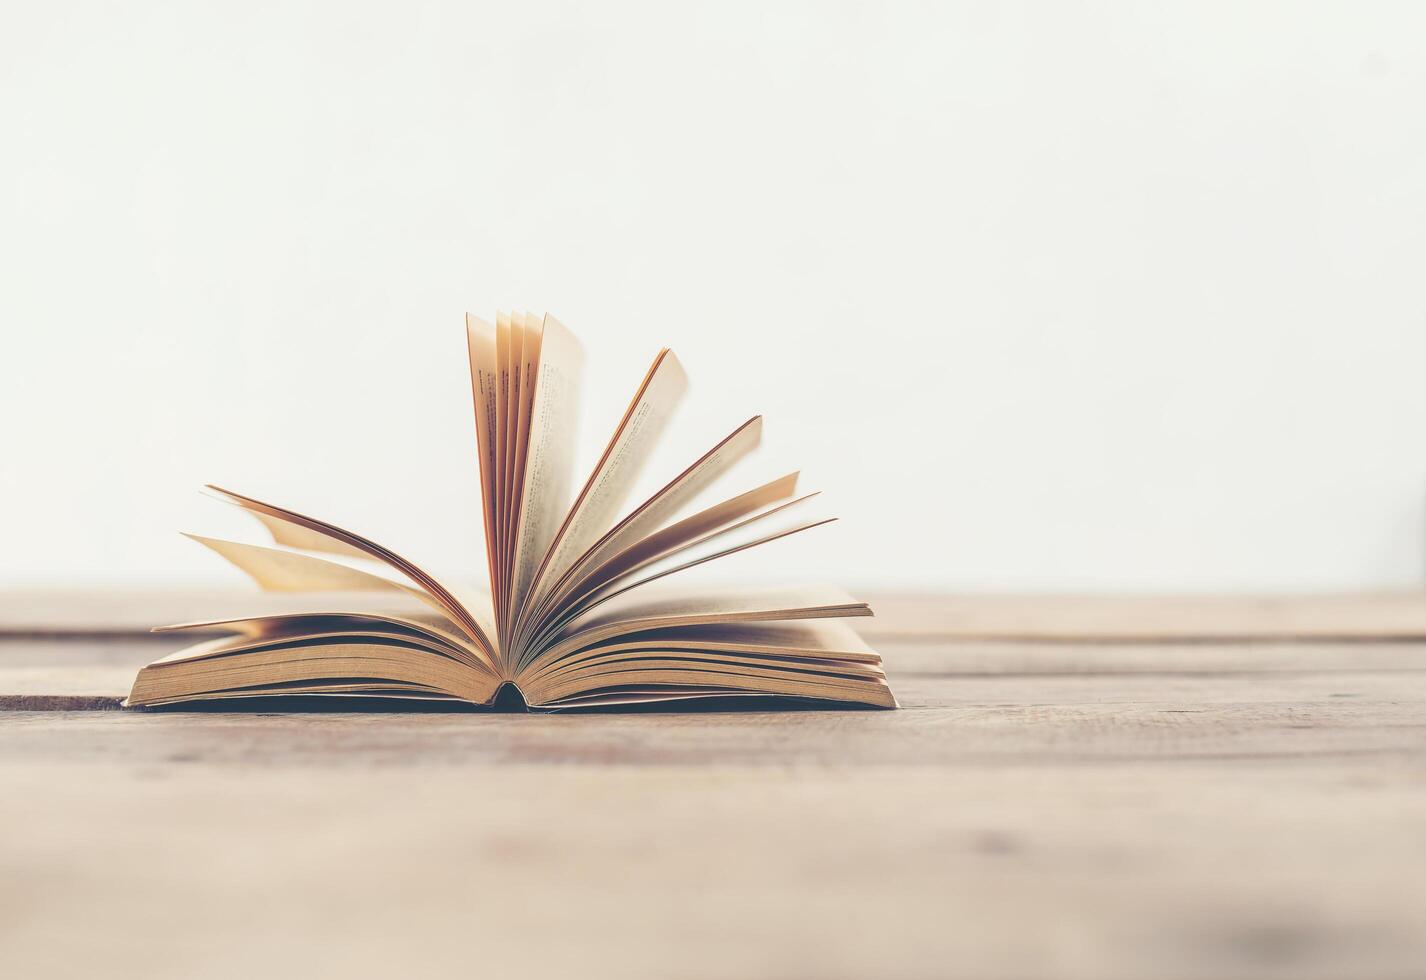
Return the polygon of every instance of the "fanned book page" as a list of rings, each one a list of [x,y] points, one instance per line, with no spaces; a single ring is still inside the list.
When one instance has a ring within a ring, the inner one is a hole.
[[[466,329],[487,556],[488,589],[442,582],[394,552],[351,531],[223,488],[208,488],[258,521],[271,543],[253,544],[191,535],[269,591],[312,593],[312,609],[159,627],[163,631],[204,631],[204,639],[142,668],[126,703],[132,707],[296,695],[523,704],[534,710],[575,709],[735,697],[895,708],[879,657],[844,620],[873,614],[867,604],[829,586],[767,591],[686,587],[687,571],[829,523],[807,512],[816,495],[799,491],[796,472],[747,488],[725,499],[705,500],[709,490],[760,443],[762,418],[751,417],[647,499],[629,508],[631,494],[687,387],[685,372],[670,349],[658,352],[585,482],[574,483],[574,440],[585,355],[573,334],[553,317],[501,312],[493,325],[468,314]]]

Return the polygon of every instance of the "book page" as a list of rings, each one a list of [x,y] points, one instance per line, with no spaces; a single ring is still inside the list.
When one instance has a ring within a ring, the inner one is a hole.
[[[414,597],[448,615],[440,603],[423,591],[369,572],[317,557],[255,545],[184,533],[184,536],[209,548],[251,577],[263,590],[277,592],[394,592]]]
[[[157,664],[213,658],[233,653],[275,649],[287,646],[326,643],[393,643],[442,656],[489,674],[489,668],[481,661],[472,657],[460,646],[454,646],[425,631],[409,630],[394,624],[379,622],[368,623],[346,618],[327,621],[330,626],[310,618],[300,618],[282,623],[265,623],[255,625],[264,632],[221,638],[219,642],[208,641],[176,651],[153,662]],[[255,624],[237,624],[249,627]]]
[[[401,630],[422,634],[455,649],[477,654],[474,662],[487,666],[484,653],[472,644],[469,638],[455,628],[446,615],[429,611],[426,606],[389,597],[360,593],[338,600],[324,599],[325,611],[265,613],[211,620],[202,620],[155,627],[151,632],[164,633],[197,630],[210,631],[217,628],[255,640],[267,641],[282,637],[295,638],[341,632],[353,633],[385,630]],[[164,660],[190,655],[191,647],[176,652]]]
[[[482,623],[476,612],[467,608],[445,587],[424,571],[400,556],[368,539],[325,522],[209,484],[208,488],[241,508],[301,527],[313,532],[326,535],[387,565],[415,584],[435,601],[456,622],[462,626],[483,649],[493,652],[496,648],[487,624]],[[317,561],[309,556],[295,555]]]
[[[581,618],[566,634],[613,624],[650,623],[665,621],[672,623],[813,619],[816,613],[831,610],[853,610],[832,613],[833,617],[840,616],[870,615],[867,604],[854,599],[842,589],[827,584],[775,589],[748,590],[735,587],[714,587],[692,592],[667,583],[621,597],[593,615]]]
[[[657,550],[645,549],[646,542],[641,542],[602,567],[562,600],[558,609],[543,619],[531,638],[531,646],[557,633],[568,623],[614,596],[677,572],[806,530],[833,522],[836,518],[812,520],[788,513],[818,495],[814,492],[801,497],[762,508],[740,521],[724,524],[698,536],[686,536]]]
[[[518,570],[519,530],[526,490],[526,462],[528,457],[531,421],[537,376],[542,357],[541,350],[543,335],[542,326],[533,314],[525,313],[524,334],[521,357],[516,367],[517,387],[517,406],[515,412],[515,432],[513,441],[511,497],[509,514],[511,586],[510,606],[512,613],[520,608],[521,589]]]
[[[590,602],[584,609],[590,609],[627,592],[679,572],[808,530],[834,522],[838,519],[832,517],[811,521],[800,521],[766,532],[749,522],[740,535],[721,532],[702,538],[694,545],[705,545],[700,549],[692,546],[670,553],[665,559],[653,564],[651,568],[639,568],[643,576],[632,581],[615,580],[609,584],[619,587]],[[752,536],[751,530],[762,531],[758,536]]]
[[[128,700],[130,704],[149,704],[226,692],[234,696],[252,696],[254,688],[268,688],[296,681],[333,680],[333,691],[352,685],[373,685],[379,689],[405,683],[479,703],[487,700],[497,687],[497,679],[438,653],[389,641],[352,643],[337,642],[279,647],[251,652],[235,651],[220,656],[152,663],[139,672]]]
[[[762,416],[755,416],[741,425],[616,525],[576,561],[547,594],[539,610],[529,610],[528,615],[542,619],[568,595],[577,591],[579,586],[605,562],[649,536],[673,515],[758,446],[762,431]],[[531,622],[529,628],[534,629],[538,624]]]
[[[621,595],[565,627],[550,645],[542,645],[524,665],[524,671],[537,671],[544,664],[588,646],[618,636],[662,627],[733,622],[749,622],[871,616],[870,606],[829,585],[750,592],[734,588],[704,589],[693,593],[659,583]]]
[[[560,608],[635,568],[723,529],[731,529],[734,522],[791,497],[795,490],[800,473],[794,472],[700,511],[640,539],[633,540],[622,551],[611,553],[597,565],[592,562],[607,552],[602,544],[591,553],[594,558],[587,564],[582,561],[576,568],[579,574],[569,578],[546,611],[549,618],[561,612]]]
[[[490,581],[494,589],[496,544],[493,488],[496,481],[495,453],[498,373],[496,369],[496,334],[495,327],[467,313],[466,324],[481,486],[481,503]]]
[[[389,611],[393,593],[408,597],[437,612],[443,620],[458,628],[466,626],[443,601],[423,590],[370,572],[314,556],[191,534],[183,535],[211,549],[247,575],[261,588],[268,592],[340,593],[380,593],[381,600],[352,601],[356,596],[347,597],[347,611],[331,615],[361,616],[364,605],[382,608],[389,619],[398,618]],[[473,652],[491,670],[496,669],[492,652],[484,648],[480,641],[468,636],[457,645]],[[311,620],[324,617],[320,612],[274,615],[267,619]],[[429,630],[432,618],[409,613],[404,617],[410,623],[425,622]],[[472,613],[484,631],[491,628],[485,617]],[[162,629],[182,629],[204,624],[189,623]],[[450,638],[449,631],[442,630],[442,635]]]
[[[518,609],[559,529],[569,503],[577,430],[579,400],[585,353],[571,332],[552,316],[546,315],[542,326],[538,362],[529,411],[528,442],[523,463],[522,489],[515,538],[516,543],[512,589],[513,605]]]
[[[247,514],[260,522],[269,533],[274,543],[296,549],[319,552],[366,560],[373,560],[370,555],[329,536],[258,512],[244,510]]]
[[[531,689],[535,704],[556,707],[566,698],[576,697],[587,704],[593,704],[592,697],[602,692],[626,695],[629,685],[672,685],[707,692],[711,686],[719,694],[736,692],[811,698],[840,702],[851,702],[886,708],[896,707],[895,699],[882,679],[819,675],[814,673],[771,670],[745,666],[689,663],[667,661],[655,666],[642,665],[635,669],[612,667],[602,670],[574,673],[569,679],[538,684]]]
[[[883,673],[880,656],[850,627],[840,620],[821,619],[790,622],[736,623],[686,626],[642,632],[630,639],[618,639],[579,651],[550,666],[542,675],[565,671],[582,663],[641,656],[651,651],[700,650],[715,654],[757,655],[788,660],[820,661],[863,666],[869,671]]]
[[[492,584],[497,620],[502,617],[507,591],[505,577],[504,551],[506,542],[504,501],[507,472],[506,458],[508,438],[507,418],[509,406],[511,326],[510,316],[502,312],[497,314],[496,368],[498,379],[496,394],[496,428],[494,497],[490,506],[494,517],[495,538],[494,542],[495,572]]]
[[[502,538],[501,560],[507,604],[506,615],[513,615],[514,610],[509,591],[512,585],[512,576],[514,520],[513,503],[518,475],[515,466],[518,449],[519,412],[521,380],[521,363],[525,346],[525,315],[512,311],[510,315],[510,340],[508,350],[505,417],[506,435],[502,497],[499,510]]]
[[[538,601],[542,590],[553,584],[612,524],[687,387],[687,377],[673,353],[665,348],[656,358],[605,450],[557,534],[536,575],[529,598]]]

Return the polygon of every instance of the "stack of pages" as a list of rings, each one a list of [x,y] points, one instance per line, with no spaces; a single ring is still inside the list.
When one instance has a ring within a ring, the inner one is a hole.
[[[210,488],[263,524],[274,547],[194,536],[271,591],[315,593],[312,611],[183,624],[160,629],[224,631],[141,669],[127,703],[144,706],[240,698],[317,695],[513,703],[547,710],[734,697],[768,697],[894,708],[879,656],[843,620],[872,614],[867,604],[828,587],[760,591],[679,589],[678,573],[829,522],[802,516],[795,472],[710,504],[696,499],[760,442],[761,417],[745,422],[624,517],[619,515],[687,384],[682,368],[667,348],[655,358],[588,478],[575,492],[572,476],[576,415],[584,355],[573,334],[551,316],[499,315],[494,325],[466,316],[490,587],[486,591],[445,584],[397,554],[349,530],[226,490]]]

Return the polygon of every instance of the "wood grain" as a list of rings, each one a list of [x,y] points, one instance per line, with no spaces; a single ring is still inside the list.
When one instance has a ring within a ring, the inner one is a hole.
[[[875,592],[857,594],[870,602],[878,615],[858,625],[870,638],[936,641],[951,638],[1011,640],[1119,641],[1177,639],[1426,639],[1426,591],[1345,595],[983,595],[887,594]],[[256,612],[305,611],[312,600],[300,594],[265,594],[242,588],[107,591],[46,589],[0,591],[0,636],[118,636],[145,634],[154,625],[246,615]]]
[[[882,650],[904,710],[542,716],[478,714],[232,713],[24,710],[23,698],[105,698],[171,640],[48,631],[58,639],[0,638],[0,786],[0,966],[5,976],[252,977],[256,975],[692,977],[1408,978],[1426,975],[1426,644],[1372,629],[1313,638],[1136,640],[1127,626],[1110,642],[1059,636],[1001,643],[940,630],[957,615],[913,599],[882,617]],[[1294,613],[1297,622],[1371,620],[1372,612],[1340,598],[1333,613]]]

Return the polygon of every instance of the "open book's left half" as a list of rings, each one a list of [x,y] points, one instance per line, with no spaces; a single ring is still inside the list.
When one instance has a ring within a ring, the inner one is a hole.
[[[577,489],[573,480],[574,432],[584,355],[574,336],[553,317],[500,313],[494,325],[467,315],[467,349],[473,393],[489,588],[471,588],[443,582],[384,546],[332,524],[219,487],[208,488],[255,519],[271,539],[263,546],[191,535],[272,592],[311,593],[311,611],[256,611],[248,617],[159,627],[161,631],[221,632],[142,668],[126,704],[137,706],[297,695],[524,703],[528,708],[550,710],[726,698],[772,697],[889,708],[897,706],[877,655],[844,620],[872,614],[867,604],[829,586],[767,591],[680,587],[687,571],[829,523],[806,512],[817,495],[798,491],[798,474],[790,473],[709,503],[705,492],[759,444],[762,418],[747,419],[645,501],[625,512],[633,488],[688,384],[680,364],[667,348],[655,357],[589,476]]]

